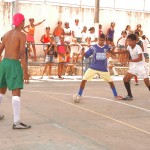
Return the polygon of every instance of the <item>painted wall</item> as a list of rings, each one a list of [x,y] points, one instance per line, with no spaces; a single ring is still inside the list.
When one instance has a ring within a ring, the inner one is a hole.
[[[28,22],[29,18],[34,18],[36,24],[44,19],[46,19],[46,21],[42,24],[36,27],[35,36],[35,41],[36,43],[40,43],[40,39],[42,35],[44,32],[46,26],[50,26],[51,28],[51,34],[57,24],[58,20],[60,20],[64,23],[66,21],[70,22],[71,27],[74,23],[75,18],[79,18],[81,25],[86,25],[89,29],[89,27],[94,26],[94,9],[92,8],[81,8],[74,7],[56,6],[48,4],[49,5],[39,4],[29,4],[21,3],[20,6],[20,12],[24,14],[26,19],[25,21],[25,25],[28,25],[29,21]],[[150,23],[150,13],[134,12],[130,12],[117,10],[109,9],[100,9],[100,22],[103,26],[103,30],[106,34],[107,29],[112,21],[116,22],[115,33],[115,43],[120,36],[122,30],[124,30],[127,24],[131,25],[132,29],[134,30],[137,24],[140,23],[145,34],[150,38],[150,29],[149,31]],[[12,17],[12,7],[11,3],[7,3],[7,2],[4,3],[0,2],[0,36],[1,36],[7,31],[13,27],[11,27]],[[41,46],[37,46],[37,54],[39,55],[43,55],[42,47]]]

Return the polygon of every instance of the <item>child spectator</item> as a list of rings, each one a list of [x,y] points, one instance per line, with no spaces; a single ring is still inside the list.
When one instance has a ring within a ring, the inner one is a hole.
[[[81,33],[82,37],[81,42],[84,43],[85,43],[88,36],[87,29],[86,25],[85,27],[84,25],[82,32]]]
[[[126,31],[122,31],[121,36],[118,40],[117,42],[118,50],[119,51],[125,50],[126,44],[127,32]],[[118,62],[122,63],[121,64],[121,65],[126,66],[128,63],[128,55],[126,54],[122,54],[120,55],[119,53],[118,58]]]
[[[114,31],[115,26],[115,22],[111,22],[111,24],[107,31],[106,35],[107,37],[112,39],[113,41],[114,39],[114,35],[115,29]]]
[[[63,73],[63,71],[65,67],[66,59],[66,55],[68,46],[66,45],[64,41],[64,37],[62,35],[60,38],[60,41],[57,45],[58,59],[58,78],[63,79],[62,75]]]
[[[72,41],[72,43],[70,43],[71,55],[72,60],[74,64],[78,62],[78,57],[79,59],[80,52],[82,48],[82,46],[78,43],[76,38],[73,38]]]
[[[54,38],[52,37],[51,36],[50,45],[46,45],[47,47],[46,52],[45,65],[44,69],[42,73],[42,75],[40,79],[42,79],[45,72],[48,66],[49,68],[49,75],[48,73],[49,79],[53,79],[53,77],[51,77],[51,71],[53,63],[54,55],[55,50],[56,52],[56,45],[54,41]]]

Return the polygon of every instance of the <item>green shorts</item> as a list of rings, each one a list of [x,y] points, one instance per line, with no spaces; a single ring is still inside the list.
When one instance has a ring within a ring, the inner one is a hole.
[[[21,65],[21,63],[17,60],[12,59],[4,58],[0,64],[0,88],[2,88],[6,87],[10,90],[21,89],[23,88],[23,71]]]

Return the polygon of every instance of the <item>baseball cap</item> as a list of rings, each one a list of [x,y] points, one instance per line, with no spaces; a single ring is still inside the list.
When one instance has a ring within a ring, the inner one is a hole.
[[[25,18],[24,19],[24,15],[20,13],[16,13],[15,15],[14,13],[13,19],[13,23],[11,23],[15,26],[19,26]]]

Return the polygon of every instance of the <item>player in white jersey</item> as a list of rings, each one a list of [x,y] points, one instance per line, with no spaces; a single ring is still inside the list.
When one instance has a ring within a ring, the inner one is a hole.
[[[136,43],[136,38],[137,38],[135,34],[130,34],[130,36],[129,34],[127,38],[128,46],[126,51],[119,52],[122,53],[130,53],[131,59],[128,61],[133,64],[131,64],[129,69],[127,73],[124,77],[123,82],[124,80],[124,84],[128,94],[127,96],[122,99],[125,100],[131,100],[133,99],[133,95],[132,95],[129,81],[130,81],[132,77],[137,76],[138,76],[138,77],[143,79],[146,86],[147,86],[150,92],[150,84],[148,74],[148,69],[147,69],[145,61],[143,59],[143,55],[142,48],[138,45]],[[117,51],[116,53],[118,53]]]

